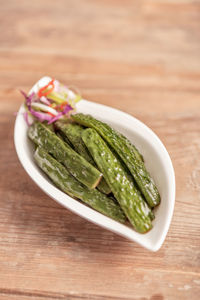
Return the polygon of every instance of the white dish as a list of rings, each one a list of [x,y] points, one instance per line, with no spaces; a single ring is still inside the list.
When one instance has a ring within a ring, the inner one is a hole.
[[[46,193],[52,198],[65,207],[88,220],[129,239],[152,251],[157,251],[163,243],[168,231],[173,213],[175,198],[175,177],[172,162],[166,149],[158,137],[145,125],[140,121],[133,117],[125,113],[110,107],[84,100],[81,100],[77,105],[77,111],[83,113],[90,114],[99,119],[106,122],[129,138],[136,146],[144,156],[146,166],[155,181],[161,195],[161,203],[155,211],[155,219],[153,222],[153,229],[149,232],[145,234],[140,234],[126,225],[121,224],[101,214],[70,197],[55,187],[42,171],[36,165],[33,158],[33,146],[27,135],[27,126],[23,116],[24,106],[21,106],[15,122],[14,136],[14,140],[17,154],[22,165],[34,182]],[[30,92],[34,91],[48,83],[52,79],[49,77],[43,77],[31,90]]]

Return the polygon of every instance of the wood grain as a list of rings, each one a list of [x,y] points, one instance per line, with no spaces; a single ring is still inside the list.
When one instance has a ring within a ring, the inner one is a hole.
[[[200,132],[200,2],[185,0],[166,1],[96,0],[18,1],[0,0],[0,108],[1,112],[0,125],[0,168],[1,173],[0,188],[0,300],[31,299],[70,299],[119,300],[123,299],[144,300],[153,300],[200,299]],[[46,74],[79,88],[85,98],[123,110],[139,118],[155,131],[167,147],[175,167],[177,188],[175,211],[170,229],[163,247],[156,253],[152,253],[129,241],[84,220],[61,207],[37,188],[25,172],[18,161],[13,144],[14,115],[22,100],[18,89],[27,90],[41,77]]]

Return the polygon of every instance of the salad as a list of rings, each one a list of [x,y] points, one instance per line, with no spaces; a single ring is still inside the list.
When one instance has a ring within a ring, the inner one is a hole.
[[[145,166],[144,158],[135,146],[123,135],[104,123],[90,115],[83,114],[76,111],[76,103],[81,100],[81,96],[72,92],[69,88],[61,84],[56,80],[52,79],[47,85],[39,88],[37,93],[28,94],[21,92],[25,98],[25,104],[26,110],[24,117],[28,125],[28,136],[35,145],[36,149],[34,154],[35,162],[59,189],[74,198],[84,202],[87,205],[107,216],[119,222],[129,224],[140,233],[147,233],[153,226],[152,220],[155,218],[153,210],[160,202],[160,194],[153,180]]]

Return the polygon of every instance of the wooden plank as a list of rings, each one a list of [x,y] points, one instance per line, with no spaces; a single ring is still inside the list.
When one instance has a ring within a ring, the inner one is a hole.
[[[191,299],[198,300],[200,296],[200,165],[199,161],[200,145],[199,131],[200,125],[200,62],[199,58],[200,44],[200,3],[188,0],[176,1],[137,1],[125,0],[93,1],[89,0],[25,1],[0,1],[1,6],[0,15],[1,23],[0,46],[0,136],[1,140],[0,155],[0,169],[1,173],[0,188],[0,299],[42,299],[66,299],[119,300],[123,299],[140,300],[164,300]],[[63,208],[39,190],[24,171],[17,159],[13,143],[14,114],[23,100],[18,89],[27,90],[41,77],[46,74],[57,78],[65,83],[78,87],[85,98],[123,110],[137,117],[155,131],[167,147],[175,167],[177,190],[175,210],[171,226],[163,247],[156,253],[152,253],[125,239],[88,222]]]

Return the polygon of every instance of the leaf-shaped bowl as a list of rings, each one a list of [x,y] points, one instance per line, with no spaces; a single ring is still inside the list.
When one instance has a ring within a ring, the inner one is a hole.
[[[88,207],[82,203],[72,198],[58,189],[37,166],[33,158],[33,146],[27,135],[27,125],[23,117],[24,105],[20,107],[19,112],[16,118],[14,133],[14,139],[16,151],[21,164],[32,179],[42,190],[52,198],[65,207],[84,218],[100,226],[112,231],[129,239],[152,251],[156,251],[160,248],[164,241],[168,231],[172,217],[175,200],[175,177],[172,162],[166,149],[160,140],[153,131],[140,121],[133,117],[121,111],[110,107],[85,100],[81,100],[77,105],[77,111],[80,112],[93,115],[94,117],[107,123],[130,139],[136,146],[142,154],[144,158],[146,166],[153,178],[158,188],[161,195],[161,203],[155,210],[155,219],[153,222],[153,229],[145,234],[138,233],[130,227],[119,223],[111,219]],[[43,77],[33,87],[30,92],[35,91],[39,88],[47,84],[51,79],[50,77]]]

